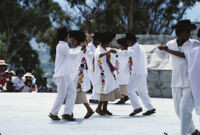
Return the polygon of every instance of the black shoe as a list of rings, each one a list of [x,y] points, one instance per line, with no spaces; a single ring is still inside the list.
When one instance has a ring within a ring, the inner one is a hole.
[[[100,115],[107,115],[101,110],[96,110],[95,112],[99,114]]]
[[[67,114],[63,114],[62,116],[62,120],[63,119],[70,121],[75,121],[76,119],[72,117],[72,115]]]
[[[200,135],[200,133],[197,129],[190,135]]]
[[[129,116],[133,116],[141,112],[142,112],[142,108],[137,108],[139,109],[135,109],[131,114],[130,112]]]
[[[107,110],[103,110],[103,114],[104,113],[108,115],[112,115],[112,113]]]
[[[48,116],[53,120],[62,120],[56,115],[54,115],[50,113]]]
[[[93,109],[92,111],[87,112],[84,118],[86,119],[90,117],[94,114],[94,113]]]
[[[128,96],[124,96],[123,102],[125,103],[125,102],[129,100],[129,97]]]
[[[98,100],[90,99],[89,102],[91,103],[98,104],[99,101]]]
[[[156,113],[156,109],[151,109],[153,110],[149,110],[142,114],[145,115],[147,115],[145,116],[150,115]]]
[[[124,104],[124,98],[122,98],[116,103],[114,104]]]

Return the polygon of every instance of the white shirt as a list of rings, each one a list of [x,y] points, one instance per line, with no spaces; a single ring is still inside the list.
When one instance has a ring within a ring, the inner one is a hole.
[[[59,41],[59,42],[56,48],[56,54],[55,67],[54,72],[55,72],[53,76],[54,78],[59,77],[65,77],[66,81],[68,80],[69,82],[69,79],[72,80],[71,75],[72,72],[71,72],[73,68],[71,65],[71,59],[76,59],[79,55],[83,54],[82,51],[74,51],[71,49],[69,47],[67,43],[63,41]]]
[[[147,71],[146,62],[145,54],[143,49],[142,46],[140,46],[137,42],[132,46],[127,48],[129,49],[124,53],[125,52],[119,52],[118,50],[117,54],[118,54],[120,58],[121,55],[125,55],[126,57],[126,55],[130,57],[132,57],[132,61],[133,65],[132,67],[131,76],[140,75],[147,75]]]
[[[25,86],[22,91],[23,92],[32,92],[30,91],[31,89],[31,88],[27,86]]]
[[[188,68],[188,63],[186,59],[184,58],[179,57],[172,54],[168,53],[167,52],[158,50],[157,54],[158,53],[160,57],[167,58],[171,57],[172,61],[172,74],[171,87],[190,87],[190,84],[188,75],[188,71],[187,66]],[[187,40],[181,47],[178,47],[177,43],[177,39],[174,39],[170,41],[165,45],[167,45],[169,49],[176,51],[184,52],[185,51],[193,48],[197,46],[197,40],[191,39]]]
[[[106,52],[106,50],[100,46],[98,46],[96,51],[95,54],[95,83],[97,90],[98,93],[108,94],[109,93],[117,88],[119,88],[119,84],[118,86],[117,82],[113,76],[112,72],[111,72],[109,67],[106,61],[106,56],[104,56],[100,58],[99,55]],[[100,69],[100,64],[104,72],[103,73],[102,75],[102,71]],[[105,81],[104,86],[102,83],[103,80]],[[98,61],[100,60],[102,64],[101,65]],[[102,76],[103,78],[102,80]],[[102,88],[103,87],[103,90]]]
[[[25,78],[23,76],[21,80],[17,75],[13,80],[14,86],[15,86],[15,90],[18,90],[18,92],[20,88],[26,84],[24,84],[25,82]]]

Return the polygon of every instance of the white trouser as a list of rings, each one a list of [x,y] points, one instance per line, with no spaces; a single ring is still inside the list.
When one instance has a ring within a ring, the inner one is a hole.
[[[90,98],[90,99],[94,100],[98,100],[99,98],[96,86],[93,79],[93,81],[92,81],[91,79],[92,87],[93,85],[92,94]]]
[[[191,90],[190,88],[172,88],[172,94],[174,102],[175,109],[176,113],[181,121],[181,135],[185,135],[190,134],[195,131],[194,122],[193,124],[192,116],[192,112],[194,108],[194,101]]]
[[[153,108],[152,104],[151,103],[150,98],[148,94],[147,83],[147,76],[145,75],[134,75],[136,76],[131,76],[129,82],[127,86],[127,90],[128,96],[134,109],[142,108],[141,107],[141,106],[138,99],[136,92],[137,92],[142,102],[147,109],[148,110],[152,110]]]
[[[63,104],[65,97],[66,99],[64,110],[64,114],[68,114],[70,115],[72,114],[75,101],[76,97],[76,91],[73,86],[72,83],[67,83],[65,79],[63,78],[65,77],[60,77],[62,78],[55,78],[55,81],[57,85],[57,94],[56,98],[54,102],[53,109],[52,107],[51,113],[54,115],[58,115],[59,109],[60,111],[61,105]],[[67,95],[67,99],[66,97]]]

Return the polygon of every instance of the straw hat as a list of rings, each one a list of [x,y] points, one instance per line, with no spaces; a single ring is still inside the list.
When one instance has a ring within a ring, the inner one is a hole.
[[[9,65],[7,64],[6,64],[4,60],[0,60],[0,65],[5,66]]]
[[[33,77],[31,78],[35,77],[31,74],[33,73],[28,72],[25,74],[24,73],[24,77]]]

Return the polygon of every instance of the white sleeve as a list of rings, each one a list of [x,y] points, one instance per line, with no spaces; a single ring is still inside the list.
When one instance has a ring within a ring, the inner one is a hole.
[[[68,54],[70,49],[68,45],[58,45],[56,49],[57,49],[57,53],[58,53],[65,56],[66,55]]]

